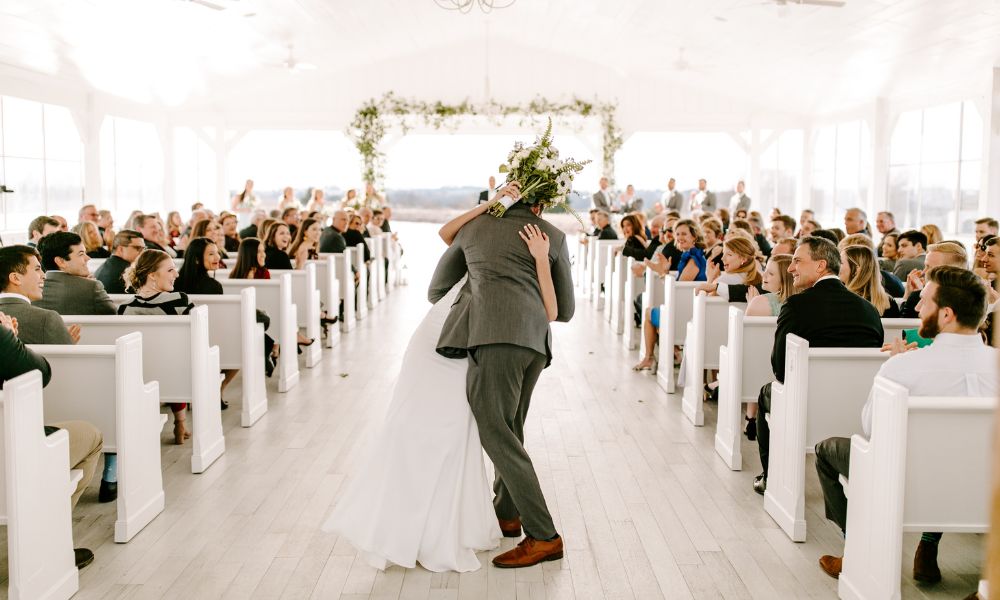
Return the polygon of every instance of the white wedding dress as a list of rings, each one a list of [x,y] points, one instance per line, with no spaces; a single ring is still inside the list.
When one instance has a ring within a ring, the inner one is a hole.
[[[463,280],[433,306],[414,333],[404,355],[394,393],[385,418],[360,469],[353,474],[322,530],[345,536],[369,564],[383,571],[390,563],[413,569],[417,561],[429,571],[475,571],[481,566],[475,552],[496,548],[501,538],[476,423],[467,401],[466,388],[467,360],[447,359],[436,352],[438,337]]]

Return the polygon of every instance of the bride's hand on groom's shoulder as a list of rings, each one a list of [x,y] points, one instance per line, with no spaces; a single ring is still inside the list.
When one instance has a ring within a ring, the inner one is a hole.
[[[530,253],[534,258],[539,259],[547,258],[549,250],[549,238],[539,227],[533,224],[524,225],[523,231],[518,231],[518,234],[528,247]]]

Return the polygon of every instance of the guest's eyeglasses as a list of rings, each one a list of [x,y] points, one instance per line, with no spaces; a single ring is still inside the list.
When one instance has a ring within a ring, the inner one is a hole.
[[[670,233],[672,234],[674,230],[671,228],[666,228],[668,229],[664,229],[665,234],[666,233]]]
[[[142,251],[146,249],[146,245],[131,245],[131,244],[126,247],[133,249],[133,250]]]

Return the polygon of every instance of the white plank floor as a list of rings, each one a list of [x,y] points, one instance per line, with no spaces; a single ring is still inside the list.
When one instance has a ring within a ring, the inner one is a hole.
[[[326,351],[317,369],[303,369],[300,385],[288,395],[277,394],[271,382],[271,411],[252,429],[239,427],[239,378],[226,394],[234,406],[224,413],[227,451],[204,475],[189,474],[190,447],[162,446],[167,509],[129,544],[113,544],[114,504],[97,504],[97,478],[74,512],[75,544],[93,549],[97,560],[82,572],[78,599],[173,598],[377,599],[580,598],[836,598],[836,583],[816,566],[819,555],[841,552],[843,541],[825,518],[814,470],[807,481],[809,541],[792,544],[762,509],[762,500],[750,487],[759,466],[755,444],[744,443],[745,471],[731,473],[713,453],[714,405],[708,407],[707,427],[694,429],[680,413],[679,398],[664,395],[651,377],[629,371],[637,356],[629,356],[591,305],[581,300],[573,322],[555,326],[555,361],[539,382],[527,428],[527,443],[567,551],[564,560],[514,572],[488,568],[462,575],[393,568],[381,573],[359,562],[351,546],[318,528],[357,462],[364,443],[383,415],[407,340],[426,310],[425,290],[429,274],[442,248],[430,225],[400,224],[411,285],[398,289],[334,349]],[[909,534],[904,542],[903,598],[957,598],[974,589],[981,565],[982,536],[945,535],[941,549],[942,585],[918,587],[911,581],[908,564],[918,537]]]

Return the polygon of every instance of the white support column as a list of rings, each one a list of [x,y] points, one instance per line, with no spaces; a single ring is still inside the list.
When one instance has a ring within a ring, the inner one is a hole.
[[[162,119],[155,124],[160,142],[163,159],[163,202],[164,212],[177,210],[182,204],[177,197],[176,188],[175,157],[175,140],[174,129],[168,119]]]
[[[92,94],[88,94],[85,106],[82,110],[72,111],[72,115],[83,146],[84,166],[84,200],[89,203],[93,203],[104,208],[101,169],[100,133],[105,115],[96,109]]]
[[[225,137],[225,127],[222,123],[216,124],[214,139],[212,145],[215,153],[216,171],[216,181],[215,202],[216,206],[229,207],[229,199],[226,180],[227,170],[228,149]]]
[[[755,199],[759,210],[765,215],[770,212],[770,201],[765,205],[764,200],[761,195],[760,191],[761,169],[761,158],[764,148],[761,143],[760,129],[755,126],[751,130],[751,138],[749,148],[750,167],[749,180],[745,182],[746,189],[745,192],[751,199]]]
[[[798,188],[794,211],[791,215],[798,221],[799,214],[806,208],[810,208],[811,182],[811,178],[814,141],[815,131],[810,125],[803,129],[803,139],[801,169],[798,184]]]
[[[870,220],[874,221],[876,213],[889,209],[888,191],[889,181],[889,167],[891,143],[891,138],[897,116],[892,114],[885,98],[877,98],[873,105],[869,118],[867,119],[871,135],[870,140],[871,144],[870,149],[872,164],[869,186],[868,213]]]
[[[982,169],[979,206],[981,215],[987,215],[995,217],[1000,214],[1000,68],[993,68],[988,90],[984,103],[980,110],[983,122],[983,134]]]

